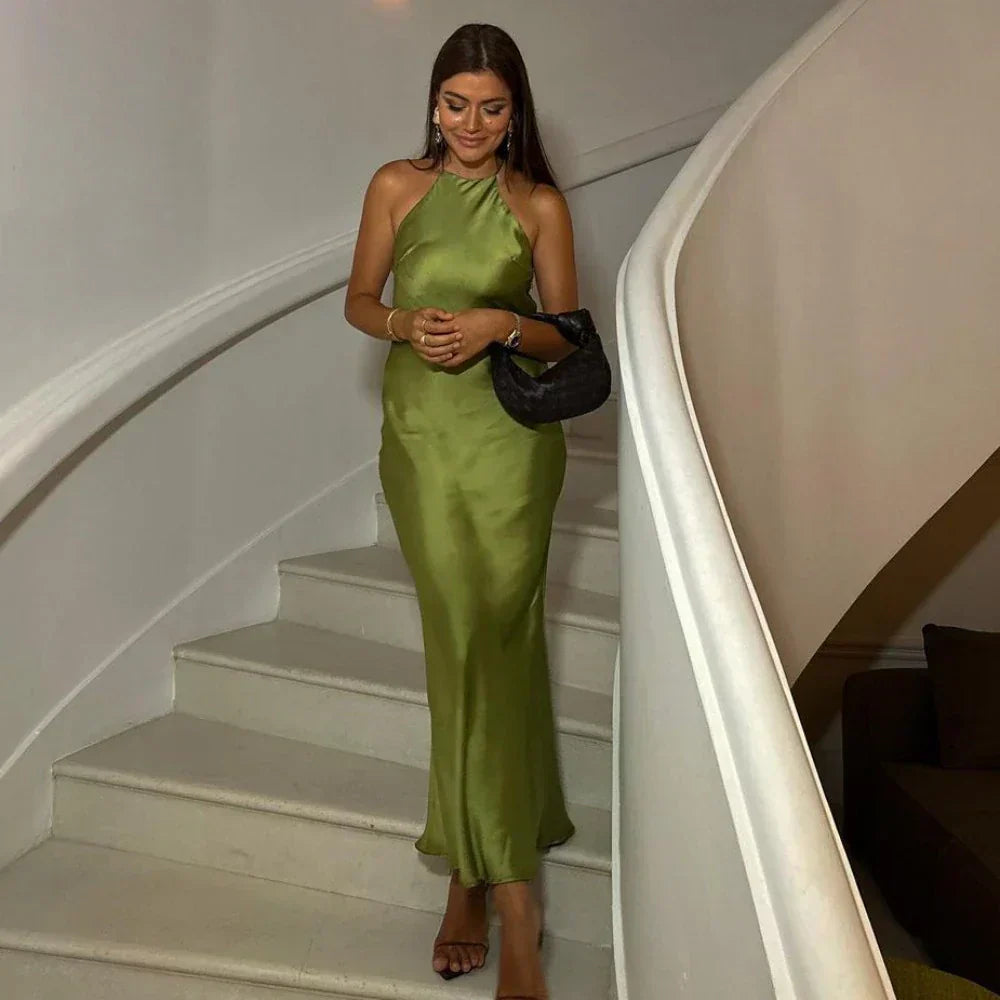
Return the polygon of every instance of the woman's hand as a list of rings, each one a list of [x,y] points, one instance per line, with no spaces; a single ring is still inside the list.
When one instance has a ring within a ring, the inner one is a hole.
[[[405,310],[398,314],[401,318],[397,333],[410,343],[414,351],[428,362],[439,364],[451,359],[461,344],[462,336],[455,328],[454,314],[434,307],[424,307],[416,310]]]
[[[515,325],[514,314],[507,310],[484,308],[473,308],[455,313],[452,322],[457,338],[450,356],[440,361],[442,367],[450,368],[460,366],[481,353],[494,341],[504,341]]]

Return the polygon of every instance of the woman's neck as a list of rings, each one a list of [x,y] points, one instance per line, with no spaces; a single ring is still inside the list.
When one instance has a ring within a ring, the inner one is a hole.
[[[479,174],[469,174],[449,168],[454,162],[442,162],[442,170],[467,179],[482,179],[499,174],[502,168],[502,163],[494,156],[491,169]]]

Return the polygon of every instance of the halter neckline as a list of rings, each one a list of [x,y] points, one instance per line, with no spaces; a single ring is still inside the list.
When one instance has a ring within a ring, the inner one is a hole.
[[[440,171],[442,175],[446,174],[465,181],[474,182],[496,179],[503,169],[503,165],[492,174],[483,176],[484,177],[467,177],[445,169],[442,167]]]

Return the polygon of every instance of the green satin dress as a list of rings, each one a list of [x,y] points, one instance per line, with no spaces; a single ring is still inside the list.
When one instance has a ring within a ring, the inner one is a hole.
[[[566,450],[559,423],[527,428],[508,416],[494,394],[489,356],[474,358],[460,368],[445,369],[424,361],[408,344],[392,344],[384,369],[382,438],[379,465],[384,493],[416,588],[422,620],[431,726],[431,758],[426,825],[415,846],[422,853],[446,857],[465,886],[533,878],[542,849],[567,840],[575,830],[566,811],[558,766],[545,636],[545,577],[553,513],[564,479]],[[394,307],[434,306],[452,312],[483,306],[531,314],[532,253],[529,240],[499,191],[497,176],[469,179],[445,170],[399,224],[393,249]],[[533,374],[545,368],[541,362],[518,359]]]

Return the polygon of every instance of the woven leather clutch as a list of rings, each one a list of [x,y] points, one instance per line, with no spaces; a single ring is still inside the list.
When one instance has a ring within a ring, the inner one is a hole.
[[[492,362],[492,376],[495,392],[502,406],[513,418],[526,425],[558,421],[578,416],[596,409],[606,401],[611,391],[611,368],[590,314],[586,308],[560,313],[533,313],[528,318],[553,324],[565,339],[577,346],[576,350],[537,376],[533,376],[516,363],[512,352],[499,343],[492,343],[489,349]]]

